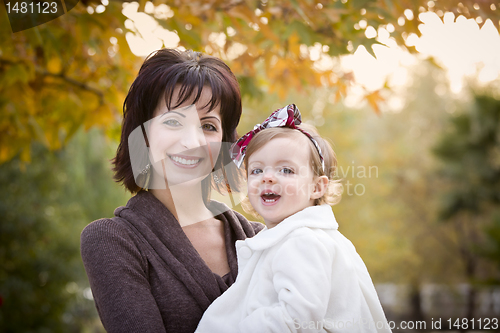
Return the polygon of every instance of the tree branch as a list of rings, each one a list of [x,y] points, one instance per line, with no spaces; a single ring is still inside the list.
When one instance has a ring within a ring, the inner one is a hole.
[[[42,76],[49,77],[53,77],[61,79],[66,82],[83,90],[88,91],[98,96],[100,105],[104,104],[104,96],[103,92],[84,83],[74,79],[67,76],[63,73],[52,73],[44,69],[35,66],[35,72]],[[20,60],[19,61],[15,61],[3,58],[0,58],[0,65],[9,65],[24,64],[24,61]]]
[[[104,96],[103,92],[88,85],[82,82],[76,80],[67,76],[62,73],[57,73],[59,74],[49,72],[45,70],[39,68],[35,68],[36,73],[37,73],[43,76],[53,77],[58,78],[79,88],[90,92],[96,94],[99,98],[100,105],[104,105]]]

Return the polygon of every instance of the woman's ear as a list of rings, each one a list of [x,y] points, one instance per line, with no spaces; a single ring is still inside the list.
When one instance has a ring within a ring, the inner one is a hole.
[[[315,178],[314,186],[313,191],[311,194],[311,199],[316,199],[320,198],[324,195],[327,190],[329,182],[328,177],[324,175]]]

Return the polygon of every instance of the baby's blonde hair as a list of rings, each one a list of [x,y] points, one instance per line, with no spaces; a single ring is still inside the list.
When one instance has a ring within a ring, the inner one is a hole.
[[[303,135],[307,140],[309,145],[310,159],[310,165],[313,172],[314,176],[319,177],[324,175],[327,176],[329,182],[325,194],[314,201],[314,205],[328,204],[332,205],[336,204],[341,200],[342,186],[339,179],[336,179],[337,161],[335,153],[327,139],[321,137],[315,127],[306,123],[298,127],[311,135],[317,142],[321,149],[324,160],[325,171],[323,170],[320,156],[318,151],[311,140],[303,133],[298,130],[286,127],[278,127],[265,129],[256,134],[247,146],[244,162],[247,176],[248,178],[248,170],[247,166],[250,156],[274,138],[286,137],[284,138],[296,138]],[[258,216],[257,212],[253,208],[250,204],[247,198],[242,203],[243,209],[248,213]]]

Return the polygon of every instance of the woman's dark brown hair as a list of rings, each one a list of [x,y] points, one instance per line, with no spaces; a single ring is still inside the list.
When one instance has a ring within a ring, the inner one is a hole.
[[[170,49],[162,49],[147,57],[141,68],[137,77],[131,86],[124,102],[123,111],[124,117],[122,125],[121,139],[113,162],[116,182],[122,182],[126,189],[133,193],[137,192],[142,189],[136,184],[129,155],[128,138],[132,131],[152,118],[160,98],[164,97],[168,109],[177,107],[194,96],[193,104],[199,100],[204,86],[211,87],[212,97],[207,105],[210,112],[220,104],[223,136],[222,143],[233,143],[238,137],[236,130],[242,112],[241,97],[238,81],[228,66],[220,59],[190,50],[186,51],[181,51]],[[232,163],[228,151],[224,150],[224,144],[214,169],[218,169]],[[228,184],[237,184],[239,175],[233,172],[226,172]],[[205,180],[204,197],[208,199],[211,180]],[[171,100],[176,85],[180,86],[178,101]],[[220,184],[212,184],[216,187],[220,187]]]

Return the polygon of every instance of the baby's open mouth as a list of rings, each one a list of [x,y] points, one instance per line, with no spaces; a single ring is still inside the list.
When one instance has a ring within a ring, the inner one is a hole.
[[[266,192],[261,195],[261,199],[262,198],[264,202],[268,203],[272,203],[276,201],[280,198],[280,195],[277,194],[272,192]]]

